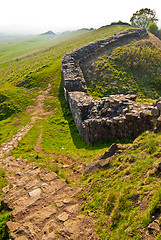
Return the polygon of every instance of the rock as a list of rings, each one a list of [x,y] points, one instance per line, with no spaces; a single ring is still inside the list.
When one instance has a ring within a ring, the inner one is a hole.
[[[112,162],[108,159],[102,159],[100,160],[99,161],[99,167],[102,168],[109,168],[110,166],[110,162]]]
[[[57,238],[57,236],[55,232],[51,232],[47,237],[48,238],[45,237],[41,240],[56,240]]]
[[[15,231],[17,229],[21,226],[20,223],[9,221],[10,222],[6,222],[8,223],[6,224],[9,230],[11,231]]]
[[[90,174],[96,171],[98,171],[100,166],[99,165],[99,161],[95,161],[97,162],[94,162],[86,166],[84,171],[83,175]]]
[[[92,218],[80,215],[75,218],[76,219],[66,221],[64,224],[64,228],[59,231],[60,235],[65,236],[70,236],[69,239],[73,239],[75,240],[79,239],[98,240],[99,238],[94,232],[92,229],[93,229],[94,221]],[[66,239],[65,237],[63,238]],[[87,228],[88,226],[88,230]]]
[[[53,180],[58,178],[57,174],[54,172],[50,172],[46,173],[45,171],[41,171],[41,173],[39,173],[40,179],[47,182],[52,181],[53,181]]]
[[[118,149],[118,147],[116,143],[113,143],[110,147],[107,152],[105,152],[103,156],[102,155],[101,159],[105,159],[110,157],[114,155]]]
[[[161,131],[161,116],[157,118],[156,122],[156,126],[154,130],[155,133],[156,131],[156,133],[160,131]]]
[[[85,168],[83,175],[90,174],[94,172],[99,170],[101,168],[105,168],[109,167],[110,163],[110,161],[106,159],[114,155],[118,149],[118,147],[116,143],[115,143],[111,145],[108,151],[104,153],[104,155],[99,159],[101,160],[99,160],[87,165]]]
[[[154,118],[158,118],[160,114],[160,110],[159,112],[158,108],[152,108],[151,113]]]
[[[158,220],[154,220],[153,222],[148,225],[148,229],[150,230],[154,230],[158,232],[160,232],[161,228],[160,229],[160,224]]]
[[[69,216],[66,212],[64,212],[58,216],[58,219],[63,222],[67,221]]]
[[[71,213],[75,213],[78,212],[79,208],[79,204],[74,204],[76,205],[68,206],[66,209],[67,211]]]
[[[20,236],[15,238],[17,239],[15,240],[27,240],[29,239],[25,236]]]
[[[157,107],[161,112],[161,101],[158,101],[157,103]]]
[[[97,171],[102,168],[109,168],[110,166],[110,160],[108,159],[101,159],[97,161],[90,164],[86,166],[84,171],[83,175],[90,174]]]
[[[30,192],[29,191],[29,196],[32,197],[39,197],[41,194],[41,190],[42,189],[38,188],[34,190]]]
[[[72,198],[67,198],[63,200],[63,203],[66,204],[70,203],[72,200]]]

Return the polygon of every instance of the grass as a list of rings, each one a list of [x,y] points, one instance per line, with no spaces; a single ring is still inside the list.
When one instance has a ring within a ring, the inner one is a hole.
[[[81,138],[75,126],[69,107],[64,99],[61,68],[61,62],[62,58],[65,53],[94,40],[108,36],[114,33],[130,27],[120,25],[104,27],[93,31],[74,33],[67,38],[63,36],[60,42],[55,43],[50,47],[36,52],[24,57],[17,57],[17,60],[9,61],[0,65],[0,79],[1,97],[0,103],[8,107],[9,113],[5,111],[1,113],[0,130],[0,144],[8,140],[19,128],[31,122],[31,113],[24,111],[27,105],[33,105],[40,90],[45,90],[50,82],[51,86],[50,97],[44,100],[45,110],[48,106],[54,113],[48,117],[41,116],[42,119],[37,120],[27,134],[21,141],[18,146],[11,154],[16,157],[21,156],[31,161],[37,162],[42,168],[47,167],[58,174],[60,178],[66,178],[66,174],[60,166],[59,158],[54,157],[54,153],[69,156],[75,161],[88,163],[98,159],[108,148],[113,143],[100,141],[97,145],[86,145]],[[96,230],[101,239],[140,239],[142,235],[158,209],[160,209],[160,179],[155,170],[159,162],[161,141],[161,137],[160,133],[156,134],[146,132],[133,141],[125,142],[121,142],[124,149],[117,155],[111,159],[110,169],[103,169],[91,175],[84,176],[81,183],[84,189],[84,191],[81,197],[84,202],[82,208],[82,214],[90,214],[97,218]],[[119,56],[125,57],[127,48],[116,49],[111,58],[112,64],[116,61],[120,67],[127,62],[121,63]],[[43,130],[41,146],[45,154],[41,154],[34,149],[42,128]],[[149,198],[148,205],[143,212],[139,210],[141,205],[148,194]],[[139,94],[141,102],[145,101],[147,95],[143,95]],[[156,67],[154,63],[153,69],[149,69],[152,74]],[[159,239],[160,235],[156,233],[156,239]],[[133,87],[132,81],[127,83]],[[157,87],[157,94],[159,94],[159,87]],[[109,62],[108,58],[102,61]],[[113,90],[113,84],[110,84],[111,88]],[[135,48],[136,43],[133,43]],[[3,216],[2,211],[0,216]],[[125,75],[127,78],[127,71]],[[119,76],[121,78],[121,72]]]
[[[161,68],[161,51],[160,47],[156,43],[156,37],[150,37],[149,39],[145,39],[138,41],[133,41],[132,43],[122,46],[117,47],[113,49],[107,54],[101,57],[89,67],[89,74],[87,74],[88,90],[89,95],[99,98],[113,94],[137,94],[138,98],[150,98],[154,99],[159,97],[161,90],[160,86],[161,80],[160,74]],[[159,38],[157,41],[160,42]]]
[[[9,239],[8,236],[9,238],[6,226],[6,222],[9,221],[9,216],[10,212],[6,210],[5,210],[0,207],[0,238],[1,240],[5,240]],[[1,200],[3,195],[2,191],[3,187],[4,187],[8,184],[7,183],[5,176],[5,171],[1,169],[0,170],[0,198]]]
[[[112,158],[111,164],[108,170],[102,170],[96,173],[84,177],[82,184],[84,188],[82,196],[84,202],[82,210],[85,215],[89,213],[98,219],[96,227],[98,233],[101,239],[141,239],[141,237],[147,227],[153,220],[153,216],[157,217],[157,212],[161,210],[161,196],[160,179],[156,172],[156,168],[159,161],[158,156],[158,152],[160,154],[161,134],[150,133],[146,132],[134,141],[133,144],[129,144],[128,149],[115,157]],[[148,197],[148,205],[141,211],[141,207],[147,195]],[[156,232],[156,239],[160,239],[161,235]],[[159,221],[161,221],[160,217]]]
[[[6,119],[15,114],[22,112],[28,105],[33,104],[33,101],[29,99],[28,95],[32,96],[30,95],[32,94],[28,92],[30,91],[25,91],[19,88],[13,86],[12,88],[5,88],[0,89],[0,121]]]

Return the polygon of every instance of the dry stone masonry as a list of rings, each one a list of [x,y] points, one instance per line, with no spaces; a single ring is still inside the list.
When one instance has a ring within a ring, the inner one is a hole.
[[[142,28],[137,29],[129,29],[129,30],[114,34],[113,36],[102,39],[88,44],[71,52],[65,54],[62,61],[62,69],[64,80],[64,91],[65,97],[70,107],[75,122],[79,132],[86,143],[95,143],[101,139],[109,140],[114,139],[126,139],[136,137],[146,130],[153,129],[155,124],[154,118],[158,118],[160,114],[161,104],[157,103],[153,106],[149,104],[140,104],[135,102],[136,96],[134,95],[112,95],[103,98],[99,101],[94,99],[90,96],[87,95],[87,89],[81,66],[91,59],[93,57],[102,53],[116,44],[120,43],[124,40],[139,39],[147,36],[146,30]],[[160,128],[161,124],[159,125],[160,121],[158,124]]]

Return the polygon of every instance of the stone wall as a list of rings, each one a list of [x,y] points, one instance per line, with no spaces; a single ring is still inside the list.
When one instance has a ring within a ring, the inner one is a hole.
[[[87,95],[87,89],[84,77],[81,68],[81,63],[85,64],[89,60],[95,55],[99,55],[115,44],[121,43],[124,40],[139,39],[147,36],[146,30],[142,28],[138,29],[130,29],[126,31],[115,34],[113,36],[102,39],[88,44],[64,55],[62,62],[62,70],[64,78],[64,91],[65,97],[70,106],[73,116],[75,122],[79,132],[86,143],[95,143],[101,139],[109,140],[114,139],[126,139],[136,137],[145,130],[154,128],[153,118],[151,112],[153,106],[146,104],[140,104],[135,102],[136,96],[134,95],[113,95],[103,98],[99,101],[95,100],[90,96]]]

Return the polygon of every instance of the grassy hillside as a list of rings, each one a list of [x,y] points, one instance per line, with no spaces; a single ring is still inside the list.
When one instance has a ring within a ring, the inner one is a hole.
[[[150,38],[137,41],[133,41],[132,43],[114,48],[106,54],[102,56],[96,61],[91,64],[85,73],[88,84],[88,88],[89,94],[95,97],[103,97],[112,94],[122,93],[125,94],[131,93],[136,94],[140,98],[151,98],[156,99],[161,93],[161,41],[152,35]]]
[[[64,98],[63,91],[61,64],[62,57],[65,53],[94,40],[108,36],[116,32],[129,28],[129,26],[114,25],[87,32],[67,38],[65,36],[52,46],[16,60],[9,61],[0,65],[0,114],[1,118],[0,125],[0,144],[4,142],[12,136],[17,130],[30,122],[32,115],[32,111],[25,111],[28,105],[36,106],[36,98],[41,91],[47,89],[49,82],[51,85],[51,89],[49,93],[49,97],[44,99],[45,110],[50,109],[53,113],[48,116],[44,116],[40,115],[41,118],[34,122],[33,126],[17,147],[12,153],[13,156],[26,158],[31,161],[34,161],[58,173],[60,177],[68,178],[68,172],[65,172],[63,164],[58,158],[59,154],[68,158],[75,163],[73,171],[77,174],[78,167],[80,163],[88,163],[97,159],[106,151],[112,142],[100,142],[96,145],[86,145],[81,138],[76,128],[68,106]],[[97,218],[96,230],[101,239],[140,239],[145,232],[149,224],[154,218],[160,220],[160,210],[161,192],[159,184],[160,176],[156,170],[159,163],[160,154],[161,138],[160,133],[156,134],[147,132],[143,134],[133,142],[130,140],[127,142],[121,142],[120,147],[120,153],[116,156],[110,159],[110,168],[93,174],[82,179],[81,183],[84,188],[84,194],[80,196],[84,201],[82,208],[83,213]],[[40,152],[34,149],[42,130],[41,146],[44,152]],[[144,211],[140,210],[145,196],[148,196],[148,203],[145,208]],[[159,233],[154,231],[154,235],[159,239]],[[73,184],[72,179],[68,180]],[[125,54],[124,50],[121,54]]]
[[[83,213],[89,215],[89,214],[98,219],[96,227],[98,235],[104,240],[112,240],[147,239],[146,234],[149,224],[155,220],[161,223],[161,198],[160,175],[160,171],[158,168],[160,161],[160,157],[161,135],[147,132],[145,132],[132,143],[125,146],[120,146],[120,153],[109,159],[109,166],[107,170],[103,169],[100,171],[84,177],[82,184],[85,188],[81,197],[84,201],[82,208]],[[155,239],[157,240],[161,239],[161,233],[151,228],[151,239]]]
[[[22,56],[30,54],[33,52],[37,51],[46,47],[52,46],[63,41],[86,32],[88,32],[88,30],[82,30],[69,33],[71,32],[69,32],[61,35],[39,35],[32,37],[23,37],[9,36],[5,38],[4,37],[0,37],[0,63],[6,62],[16,58],[17,61],[21,56]]]

